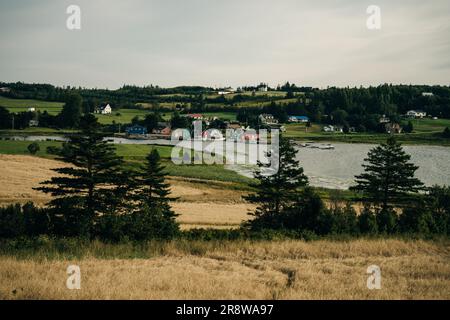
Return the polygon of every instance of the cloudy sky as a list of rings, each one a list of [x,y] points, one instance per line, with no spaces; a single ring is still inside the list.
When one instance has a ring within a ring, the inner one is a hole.
[[[395,1],[375,0],[317,0],[313,1],[293,0],[134,0],[125,1],[99,0],[39,0],[0,1],[0,81],[22,81],[104,88],[117,88],[124,84],[174,86],[180,85],[235,86],[256,84],[262,81],[274,85],[288,81],[307,86],[365,86],[383,83],[450,84],[450,0],[399,0]],[[71,3],[81,7],[81,30],[68,30],[66,9]],[[373,3],[381,8],[381,30],[367,30],[367,7]]]

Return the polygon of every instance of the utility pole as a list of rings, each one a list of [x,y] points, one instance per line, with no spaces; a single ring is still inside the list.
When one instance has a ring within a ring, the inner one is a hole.
[[[12,115],[12,130],[14,130],[14,112]]]

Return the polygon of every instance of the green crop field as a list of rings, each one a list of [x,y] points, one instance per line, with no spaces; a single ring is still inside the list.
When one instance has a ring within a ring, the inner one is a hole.
[[[22,99],[13,99],[0,96],[0,106],[7,108],[11,112],[20,112],[27,111],[29,107],[33,107],[42,112],[46,111],[50,114],[54,115],[58,114],[61,110],[64,103],[60,102],[54,102],[34,100]]]

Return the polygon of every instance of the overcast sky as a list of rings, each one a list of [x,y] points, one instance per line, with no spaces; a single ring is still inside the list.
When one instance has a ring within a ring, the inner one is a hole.
[[[390,0],[317,0],[313,1],[291,0],[131,0],[127,1],[97,0],[52,0],[18,0],[10,1],[0,0],[0,81],[22,81],[104,88],[117,88],[124,84],[172,86],[182,85],[233,86],[256,84],[261,81],[276,85],[287,81],[306,86],[344,86],[375,85],[383,83],[450,84],[450,0]],[[71,3],[81,7],[81,30],[70,31],[66,27],[66,9]],[[381,30],[367,30],[367,7],[372,4],[381,6]]]

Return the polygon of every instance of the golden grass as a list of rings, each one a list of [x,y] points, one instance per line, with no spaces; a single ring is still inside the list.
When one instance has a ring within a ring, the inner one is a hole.
[[[157,256],[147,259],[98,259],[93,254],[77,260],[64,259],[50,260],[33,257],[23,260],[10,256],[0,257],[0,299],[7,299],[450,299],[450,252],[448,240],[442,242],[389,240],[367,240],[361,239],[347,242],[318,241],[310,242],[299,241],[259,242],[240,241],[215,243],[201,242],[184,243],[175,241],[164,245],[164,249]],[[70,263],[81,266],[81,290],[68,290],[65,285],[67,267]],[[366,268],[373,263],[381,267],[382,289],[370,291],[366,286],[367,277]]]
[[[186,181],[179,178],[168,178],[174,196],[180,199],[172,204],[174,211],[180,215],[178,219],[184,229],[199,226],[222,228],[238,227],[241,222],[249,219],[247,212],[254,209],[253,205],[244,203],[242,197],[245,193],[241,191],[225,189],[210,183]],[[11,203],[24,203],[28,201],[32,201],[39,205],[43,205],[52,199],[49,195],[32,189],[56,174],[51,169],[68,165],[59,161],[30,156],[18,155],[0,155],[0,205],[5,205]]]

